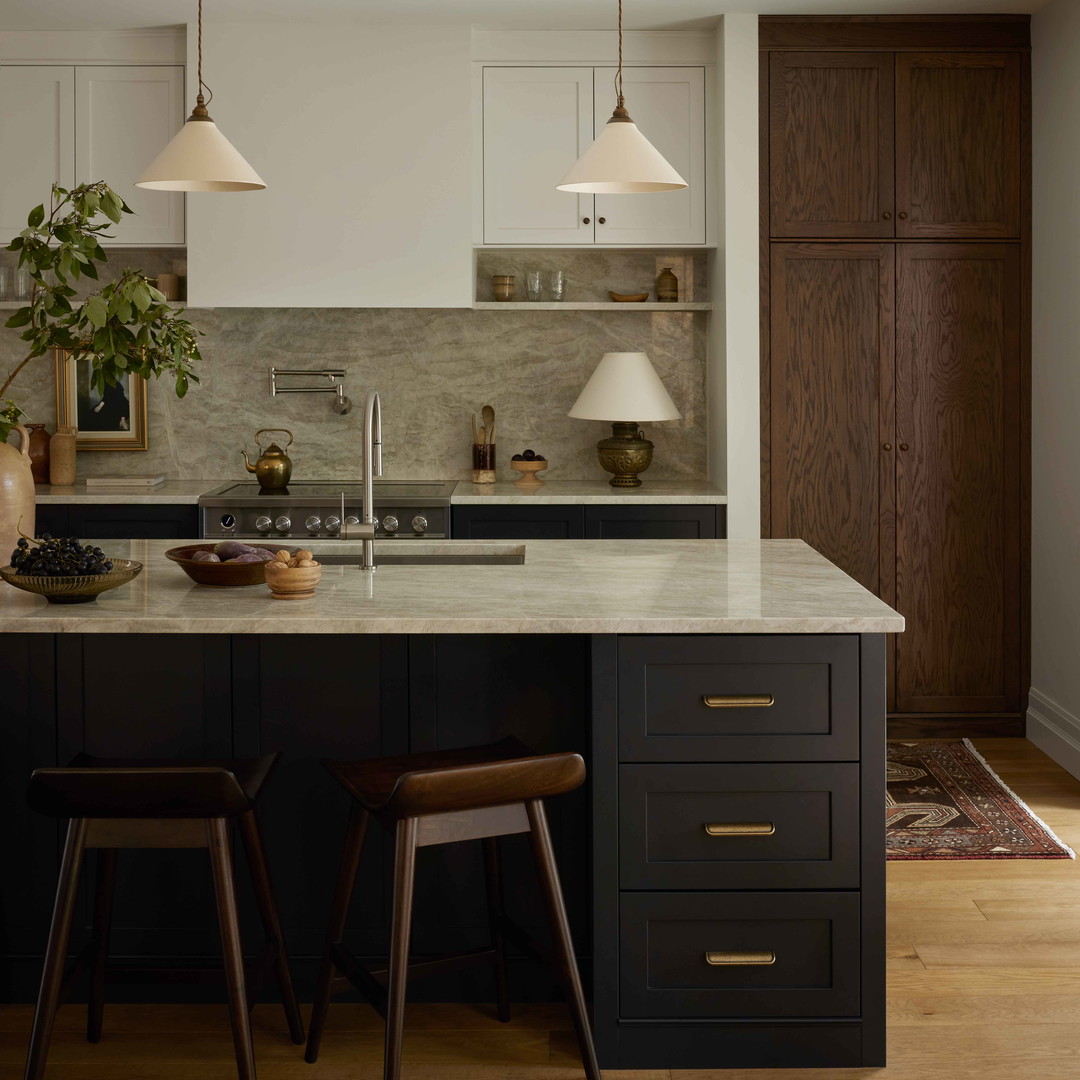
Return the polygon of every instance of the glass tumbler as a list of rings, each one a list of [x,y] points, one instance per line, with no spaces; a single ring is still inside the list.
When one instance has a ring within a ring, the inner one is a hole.
[[[529,270],[526,276],[526,293],[528,301],[540,301],[542,298],[542,274],[540,270]]]
[[[547,288],[548,299],[552,301],[560,302],[564,300],[565,280],[565,274],[563,270],[548,271],[546,284]]]
[[[11,283],[12,279],[12,272],[9,268],[0,266],[0,302],[9,301],[13,299],[12,287]]]
[[[15,283],[14,288],[13,299],[20,300],[29,299],[31,294],[31,281],[29,268],[23,266],[15,269],[14,274]]]

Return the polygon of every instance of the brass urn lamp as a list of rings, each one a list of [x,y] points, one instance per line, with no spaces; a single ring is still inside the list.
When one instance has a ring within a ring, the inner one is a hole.
[[[614,474],[608,483],[615,488],[630,488],[642,485],[639,475],[651,465],[654,444],[638,429],[641,422],[680,419],[680,414],[651,363],[646,353],[607,353],[602,358],[568,415],[574,418],[609,421],[612,425],[612,436],[597,443],[600,464],[603,469]]]

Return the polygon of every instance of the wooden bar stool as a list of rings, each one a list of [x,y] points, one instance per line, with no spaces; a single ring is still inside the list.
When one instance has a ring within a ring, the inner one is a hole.
[[[42,1080],[56,1012],[79,971],[90,972],[87,1037],[93,1043],[101,1038],[105,984],[111,974],[122,974],[106,965],[117,856],[119,848],[208,848],[224,957],[224,971],[238,1071],[241,1080],[254,1080],[256,1075],[249,1012],[259,982],[273,969],[278,980],[291,1037],[296,1045],[305,1041],[302,1020],[291,981],[285,944],[254,810],[256,799],[280,755],[244,760],[116,760],[78,755],[68,767],[35,770],[28,789],[29,805],[46,816],[70,818],[24,1076],[26,1080]],[[247,980],[237,914],[228,822],[237,819],[267,940]],[[97,873],[92,938],[65,976],[66,958],[84,850],[97,849]],[[127,969],[123,975],[167,978],[178,975],[188,981],[222,977],[221,971]]]
[[[401,1049],[407,976],[439,973],[477,964],[495,964],[499,1020],[511,1018],[504,946],[508,937],[534,958],[548,959],[527,933],[506,917],[503,910],[497,836],[528,832],[555,943],[553,961],[569,1003],[586,1074],[589,1080],[600,1080],[583,992],[577,967],[542,799],[574,790],[585,781],[584,760],[575,753],[534,756],[512,737],[492,745],[352,762],[323,761],[326,767],[354,798],[330,916],[325,952],[309,1026],[306,1061],[316,1062],[331,995],[355,986],[386,1020],[384,1078],[398,1080],[401,1074]],[[409,964],[409,955],[416,848],[473,839],[483,840],[492,941],[491,948]],[[390,957],[387,970],[369,971],[342,945],[345,923],[370,816],[394,832],[396,845]]]

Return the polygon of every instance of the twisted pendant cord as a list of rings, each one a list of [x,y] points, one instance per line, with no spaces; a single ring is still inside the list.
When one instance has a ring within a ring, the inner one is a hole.
[[[202,41],[203,37],[202,28],[202,0],[198,0],[198,33],[197,37],[198,69],[197,75],[199,96],[202,96],[202,91],[205,90],[208,96],[204,104],[208,104],[212,99],[213,95],[213,91],[204,83],[202,75]]]
[[[618,65],[615,80],[615,86],[617,97],[617,105],[622,106],[624,101],[623,92],[623,81],[622,74],[623,52],[622,18],[623,14],[622,0],[618,0]]]

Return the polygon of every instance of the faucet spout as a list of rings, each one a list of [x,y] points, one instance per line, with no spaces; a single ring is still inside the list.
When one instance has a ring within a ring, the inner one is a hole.
[[[366,395],[364,405],[363,498],[361,533],[363,541],[363,553],[362,570],[375,571],[373,543],[376,529],[373,500],[373,476],[381,477],[383,473],[381,400],[378,391],[371,390]]]

